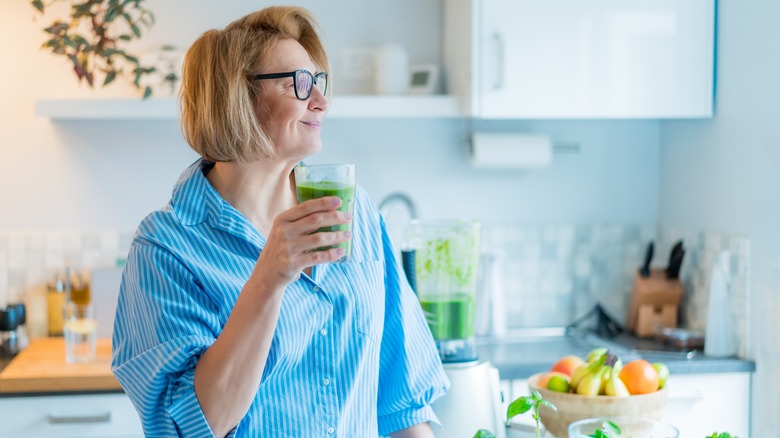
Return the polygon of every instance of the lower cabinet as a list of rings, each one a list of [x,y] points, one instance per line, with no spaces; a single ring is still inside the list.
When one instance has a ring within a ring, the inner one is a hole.
[[[662,420],[678,428],[680,432],[680,437],[703,438],[715,432],[728,432],[733,436],[750,437],[751,372],[736,372],[735,373],[673,374],[668,379],[669,396]],[[509,403],[518,397],[530,394],[526,379],[508,381],[504,380],[500,382],[504,399],[504,413]],[[519,429],[526,430],[534,424],[529,413],[514,418],[512,424]]]
[[[732,436],[749,437],[750,427],[751,373],[745,372],[736,373],[688,374],[673,374],[668,378],[669,397],[663,420],[677,427],[680,432],[680,437],[706,437],[715,432],[729,432]]]
[[[135,409],[127,396],[122,393],[104,394],[15,397],[0,397],[0,422],[2,429],[0,436],[34,438],[81,438],[94,437],[117,438],[143,438],[143,432],[140,420]]]

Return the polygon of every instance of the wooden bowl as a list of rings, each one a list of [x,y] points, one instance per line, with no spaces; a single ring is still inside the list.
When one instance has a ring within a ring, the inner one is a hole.
[[[544,373],[538,373],[528,378],[529,391],[539,391],[543,397],[557,408],[557,412],[543,405],[539,410],[539,416],[546,429],[559,438],[565,438],[569,435],[567,430],[570,423],[581,419],[612,416],[622,416],[643,417],[657,420],[661,418],[668,399],[668,391],[667,386],[658,391],[648,394],[625,396],[620,397],[603,395],[595,396],[587,396],[558,392],[539,387],[536,383]]]

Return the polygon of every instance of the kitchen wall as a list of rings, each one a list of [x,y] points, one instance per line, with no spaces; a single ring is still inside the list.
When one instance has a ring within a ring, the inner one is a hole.
[[[653,225],[657,216],[659,148],[659,123],[655,121],[536,121],[490,124],[481,127],[498,130],[515,129],[547,133],[556,141],[577,142],[580,153],[556,155],[550,168],[532,172],[476,170],[467,166],[466,149],[470,125],[464,120],[363,120],[329,120],[323,131],[325,150],[310,161],[350,161],[358,164],[358,178],[377,203],[392,191],[406,191],[417,203],[422,217],[476,218],[488,224],[567,225],[616,224]],[[40,232],[53,230],[131,232],[146,212],[164,205],[181,170],[196,158],[183,141],[174,120],[124,121],[54,121],[34,116],[36,98],[133,96],[134,91],[125,84],[94,90],[78,85],[68,63],[38,49],[45,36],[40,29],[46,22],[25,2],[0,3],[0,46],[6,68],[0,69],[0,132],[4,132],[1,145],[7,165],[0,176],[0,204],[5,206],[0,217],[0,230]],[[355,0],[331,2],[302,1],[319,19],[332,60],[336,93],[364,92],[370,84],[339,80],[343,48],[372,47],[393,41],[405,45],[411,62],[441,61],[441,1],[401,1],[375,4]],[[141,52],[167,43],[186,48],[204,29],[222,26],[245,13],[262,6],[264,2],[224,1],[151,1],[158,23],[136,47]],[[16,284],[16,276],[0,275],[0,303],[19,294],[27,284]]]
[[[780,4],[771,1],[752,0],[737,2],[718,2],[718,27],[716,114],[714,120],[663,122],[661,129],[660,202],[659,219],[661,224],[679,228],[721,231],[748,236],[751,242],[750,283],[747,305],[748,340],[747,355],[758,362],[753,387],[753,437],[777,436],[780,429],[780,340],[780,207],[777,196],[780,185],[780,125],[778,121],[778,103],[780,99],[780,60],[779,54],[780,29],[777,20],[780,15]]]

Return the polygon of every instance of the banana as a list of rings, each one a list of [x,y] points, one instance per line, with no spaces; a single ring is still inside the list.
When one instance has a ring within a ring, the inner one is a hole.
[[[588,365],[582,365],[576,368],[572,373],[570,380],[570,388],[574,391],[576,391],[577,386],[582,379],[584,377],[591,371]]]
[[[616,360],[616,361],[612,368],[617,372],[619,373],[622,368],[623,364],[621,359],[618,357]]]
[[[574,370],[570,378],[570,387],[574,393],[577,387],[584,377],[592,372],[602,366],[607,358],[606,352],[600,356],[593,360],[585,364],[580,366]]]
[[[599,390],[599,394],[601,395],[605,395],[605,388],[606,384],[610,378],[613,373],[613,368],[607,365],[604,365],[605,370],[602,372],[601,377],[601,384]]]
[[[593,361],[597,359],[607,353],[608,353],[608,349],[606,348],[597,348],[592,350],[591,350],[586,357],[586,362],[588,363]]]
[[[582,378],[582,379],[577,386],[576,393],[580,395],[587,395],[592,396],[599,395],[600,389],[602,385],[602,375],[608,368],[601,365],[599,366]]]
[[[630,394],[625,385],[619,377],[619,372],[613,368],[611,374],[609,378],[605,384],[604,390],[606,395],[611,396],[629,396]]]

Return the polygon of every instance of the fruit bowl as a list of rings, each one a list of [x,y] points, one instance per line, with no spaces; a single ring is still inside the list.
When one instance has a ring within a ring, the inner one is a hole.
[[[627,416],[648,418],[657,420],[661,418],[668,399],[668,389],[665,387],[657,391],[647,394],[624,396],[608,396],[604,395],[590,396],[558,392],[539,387],[537,383],[540,377],[547,373],[538,373],[528,378],[529,391],[539,391],[543,397],[557,408],[557,412],[543,405],[539,410],[539,416],[546,429],[555,436],[561,438],[567,437],[569,424],[578,420],[599,417],[608,417]]]

